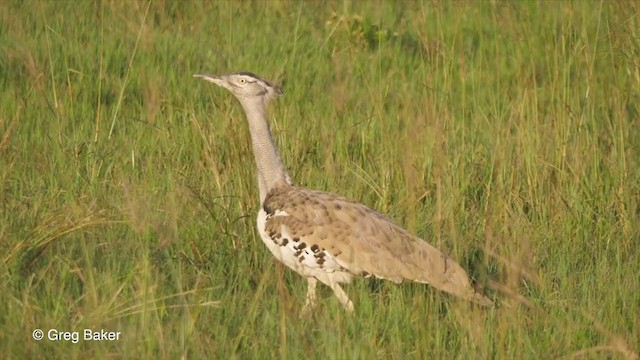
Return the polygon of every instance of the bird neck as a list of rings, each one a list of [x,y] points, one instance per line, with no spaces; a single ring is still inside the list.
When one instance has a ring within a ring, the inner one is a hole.
[[[261,204],[263,203],[267,195],[271,190],[281,186],[290,185],[291,181],[285,169],[275,145],[268,125],[266,100],[259,99],[253,100],[245,100],[241,102],[245,112],[249,125],[254,155],[258,173],[258,180]]]

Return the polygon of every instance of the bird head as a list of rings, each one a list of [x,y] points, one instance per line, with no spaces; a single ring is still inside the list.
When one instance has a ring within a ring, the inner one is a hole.
[[[228,75],[216,76],[202,74],[195,74],[194,77],[204,79],[228,90],[238,98],[241,102],[261,99],[271,100],[276,98],[282,94],[281,88],[264,79],[250,72],[240,72]]]

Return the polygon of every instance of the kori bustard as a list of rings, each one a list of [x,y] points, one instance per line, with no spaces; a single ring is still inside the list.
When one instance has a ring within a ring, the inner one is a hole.
[[[406,280],[427,284],[461,298],[486,306],[492,305],[492,301],[474,290],[467,274],[458,263],[425,241],[411,234],[381,214],[352,200],[326,192],[310,190],[295,186],[287,173],[272,139],[267,118],[267,104],[282,93],[280,88],[252,73],[241,72],[228,75],[216,76],[197,74],[193,77],[204,79],[228,90],[238,99],[245,112],[249,127],[258,176],[260,207],[257,218],[257,228],[262,240],[277,259],[307,279],[308,283],[304,313],[313,308],[316,302],[316,286],[318,281],[330,287],[346,310],[353,311],[353,303],[339,284],[351,282],[354,276],[373,276],[399,283]]]

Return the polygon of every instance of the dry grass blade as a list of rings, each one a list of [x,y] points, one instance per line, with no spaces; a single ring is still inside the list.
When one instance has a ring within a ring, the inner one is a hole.
[[[4,133],[0,142],[0,151],[2,151],[7,145],[11,136],[12,131],[16,124],[21,110],[21,107],[19,107]],[[2,126],[4,122],[4,118],[0,122],[0,126]]]
[[[73,211],[69,213],[69,209],[65,209],[53,213],[40,222],[30,233],[28,237],[24,240],[17,242],[5,256],[2,260],[5,264],[9,262],[19,254],[30,252],[27,262],[24,264],[23,269],[28,269],[33,265],[47,248],[55,242],[77,231],[87,228],[105,225],[119,224],[126,223],[126,221],[118,220],[113,220],[111,217],[107,216],[105,211],[97,210],[92,210],[78,218],[70,217]]]

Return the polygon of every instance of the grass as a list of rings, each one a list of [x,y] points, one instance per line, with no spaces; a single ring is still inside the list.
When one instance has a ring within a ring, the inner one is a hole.
[[[640,337],[640,8],[636,2],[385,2],[115,2],[4,1],[0,6],[0,347],[6,358],[126,358],[535,359],[639,359]],[[312,319],[299,319],[307,282],[275,262],[259,240],[254,226],[258,197],[247,127],[239,104],[226,92],[190,77],[194,72],[225,73],[248,69],[284,85],[285,95],[272,106],[272,128],[286,165],[296,182],[307,187],[338,192],[379,210],[457,258],[499,306],[489,310],[472,307],[426,286],[361,280],[346,288],[357,306],[350,317],[327,289],[322,289],[320,307]],[[119,341],[34,341],[31,334],[35,328],[82,332],[84,328],[123,332]]]

